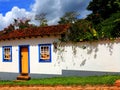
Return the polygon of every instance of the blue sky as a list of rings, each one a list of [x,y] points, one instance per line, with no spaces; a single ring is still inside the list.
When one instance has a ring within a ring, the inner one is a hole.
[[[0,13],[2,13],[4,15],[9,11],[15,6],[19,7],[20,8],[24,8],[28,11],[30,11],[31,10],[30,5],[32,5],[34,2],[34,0],[0,0]]]
[[[91,0],[0,0],[0,30],[2,30],[14,22],[14,19],[19,19],[17,18],[21,19],[25,18],[26,19],[30,19],[31,21],[30,23],[37,25],[39,24],[39,22],[35,20],[35,15],[42,13],[46,13],[46,15],[47,13],[46,18],[48,22],[48,25],[52,25],[57,24],[57,23],[60,19],[60,17],[61,17],[66,13],[64,12],[76,11],[80,13],[80,17],[83,18],[85,18],[89,13],[90,15],[91,11],[86,10],[86,8]]]

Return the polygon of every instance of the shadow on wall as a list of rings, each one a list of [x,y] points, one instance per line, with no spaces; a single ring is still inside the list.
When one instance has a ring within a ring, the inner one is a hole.
[[[86,62],[86,59],[81,62],[80,66],[84,66]]]
[[[113,53],[113,46],[115,42],[111,41],[97,41],[95,42],[83,42],[81,47],[83,48],[81,49],[86,49],[87,51],[88,56],[89,55],[93,53],[94,53],[94,59],[97,58],[97,53],[98,53],[100,48],[98,47],[103,46],[107,49],[109,49],[109,52],[111,56]],[[78,47],[80,47],[79,45]]]
[[[109,50],[110,55],[112,55],[113,51],[113,47],[114,43],[115,43],[117,42],[109,41],[95,41],[93,42],[80,42],[76,43],[68,42],[61,42],[57,43],[57,45],[55,49],[54,47],[54,52],[57,53],[57,63],[59,66],[61,62],[65,62],[65,58],[64,57],[67,52],[70,53],[72,53],[73,57],[73,65],[75,65],[74,60],[75,62],[74,58],[75,59],[74,57],[77,57],[78,53],[79,53],[79,57],[81,57],[80,60],[81,58],[80,62],[81,60],[80,66],[84,66],[86,63],[86,61],[91,59],[91,54],[93,58],[96,59],[98,55],[99,50],[101,46],[106,48],[105,49],[105,50]],[[68,51],[70,50],[66,50],[70,48],[69,47],[72,48],[72,52],[70,49],[71,52]],[[81,52],[78,52],[78,48],[79,49]],[[84,54],[85,52],[85,56]]]
[[[95,53],[94,58],[98,57],[97,56],[97,52],[99,51],[99,46],[103,46],[109,49],[110,55],[112,55],[113,51],[113,47],[114,43],[118,43],[119,42],[109,41],[95,41],[93,42],[84,42],[74,43],[73,42],[71,46],[73,51],[73,53],[75,56],[77,52],[77,48],[80,48],[84,50],[87,50],[87,53],[88,55],[94,52]]]

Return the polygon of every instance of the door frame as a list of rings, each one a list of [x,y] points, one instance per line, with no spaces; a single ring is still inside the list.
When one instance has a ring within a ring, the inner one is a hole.
[[[27,47],[28,49],[28,75],[30,72],[30,54],[29,45],[19,45],[19,50],[18,51],[19,55],[18,53],[19,57],[18,55],[19,59],[19,64],[18,62],[19,70],[20,75],[21,73],[22,68],[21,63],[21,48]]]

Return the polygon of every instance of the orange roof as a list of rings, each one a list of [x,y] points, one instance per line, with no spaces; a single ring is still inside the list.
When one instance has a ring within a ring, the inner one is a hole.
[[[6,33],[5,33],[4,29],[3,31],[0,31],[0,40],[12,39],[17,38],[31,37],[36,36],[52,35],[57,35],[65,33],[68,29],[69,27],[69,25],[53,25],[55,26],[51,26],[39,27],[34,27],[22,29],[14,30],[10,32]]]

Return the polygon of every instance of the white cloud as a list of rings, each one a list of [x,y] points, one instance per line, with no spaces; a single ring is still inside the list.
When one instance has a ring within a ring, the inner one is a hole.
[[[1,21],[0,25],[0,29],[3,29],[5,27],[4,16],[3,18],[2,14],[0,14],[0,23]]]
[[[75,0],[77,1],[73,0],[35,0],[35,2],[31,7],[33,12],[37,14],[42,13],[47,13],[48,24],[56,24],[58,22],[59,18],[59,17],[64,16],[62,15],[66,12],[73,11],[78,11],[80,13],[81,17],[85,18],[87,13],[88,15],[90,12],[86,10],[87,5],[88,5],[91,0]]]
[[[6,13],[4,17],[1,13],[0,15],[0,19],[1,21],[0,26],[0,30],[2,30],[10,24],[14,22],[14,19],[18,19],[16,18],[22,19],[26,18],[31,19],[33,16],[33,14],[29,12],[28,13],[25,9],[21,9],[15,6],[15,7],[12,8],[12,10]]]
[[[0,30],[2,30],[6,27],[11,23],[13,23],[14,19],[17,18],[23,19],[26,18],[31,19],[31,23],[38,25],[39,23],[36,21],[34,19],[35,14],[46,13],[47,13],[46,17],[48,21],[49,26],[50,25],[54,24],[58,24],[57,23],[60,19],[60,17],[64,15],[65,12],[74,11],[78,11],[80,13],[80,17],[85,18],[87,14],[91,13],[90,12],[86,10],[87,5],[88,5],[91,0],[35,0],[35,3],[30,6],[31,7],[31,11],[29,11],[29,12],[24,9],[21,9],[16,6],[13,7],[12,10],[6,13],[4,17],[1,13],[0,16]],[[8,1],[10,0],[6,0],[4,1]]]

